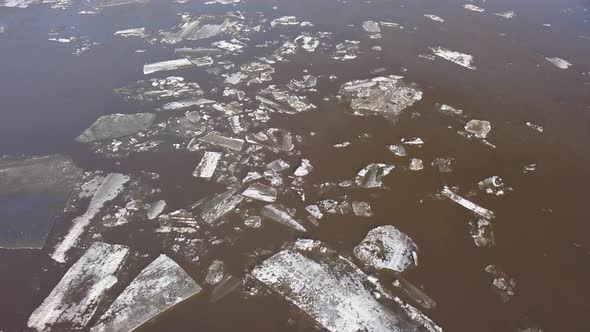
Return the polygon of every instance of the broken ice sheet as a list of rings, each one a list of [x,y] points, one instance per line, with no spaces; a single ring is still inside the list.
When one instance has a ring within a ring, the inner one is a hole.
[[[92,332],[121,331],[132,331],[146,322],[177,304],[200,292],[201,288],[180,266],[167,256],[162,254],[146,267],[116,299],[109,308],[100,318],[97,323],[91,330]]]
[[[171,71],[185,68],[195,66],[195,64],[186,58],[170,60],[153,63],[145,64],[143,67],[143,73],[146,75],[162,71]]]
[[[476,214],[486,219],[494,219],[494,212],[490,210],[484,208],[460,196],[454,192],[448,187],[444,186],[442,191],[442,195],[448,198],[458,204],[470,210]]]
[[[476,69],[475,65],[473,64],[474,60],[473,56],[463,53],[457,51],[453,51],[442,47],[430,47],[430,49],[435,55],[469,69],[474,70]]]
[[[201,211],[200,215],[203,220],[209,224],[212,224],[232,211],[243,201],[243,197],[238,194],[236,190],[231,189],[214,197],[200,206]]]
[[[128,136],[147,129],[152,125],[155,119],[155,114],[149,113],[139,113],[135,114],[114,114],[102,116],[97,120],[79,136],[76,139],[77,142],[86,143]]]
[[[313,169],[313,167],[308,159],[302,159],[301,164],[296,170],[295,169],[294,175],[300,177],[308,175]]]
[[[57,215],[66,203],[70,194],[77,182],[82,179],[82,170],[76,166],[69,157],[61,155],[48,155],[50,156],[27,157],[0,157],[0,248],[7,249],[39,249],[43,248]]]
[[[51,330],[72,331],[85,329],[108,290],[117,283],[120,270],[127,258],[129,251],[127,247],[120,245],[111,245],[95,241],[84,254],[67,272],[39,307],[32,313],[27,322],[27,326],[36,331],[47,331]]]
[[[270,23],[272,27],[281,26],[287,26],[298,25],[300,24],[295,16],[284,16],[279,18],[273,19]]]
[[[166,203],[164,200],[160,200],[150,204],[147,212],[147,216],[149,220],[152,220],[159,216],[164,210],[166,207]]]
[[[201,160],[196,168],[193,172],[193,176],[199,178],[210,179],[213,175],[216,169],[220,159],[222,155],[221,153],[217,152],[206,151],[203,156]]]
[[[393,165],[389,165],[381,163],[373,163],[360,170],[355,179],[355,184],[361,187],[366,188],[383,188],[384,186],[382,180],[383,177],[388,175],[395,167]]]
[[[484,270],[488,273],[494,278],[492,284],[500,298],[503,302],[507,302],[511,299],[514,294],[514,290],[516,287],[516,280],[505,273],[502,269],[497,266],[492,264],[487,266]]]
[[[508,187],[499,176],[493,176],[480,181],[478,184],[479,189],[490,195],[501,196],[512,190],[512,188]]]
[[[481,120],[477,120],[473,119],[475,120],[470,120],[464,127],[466,131],[474,135],[475,137],[485,139],[491,130],[491,125],[489,121]]]
[[[391,75],[387,77],[377,77],[372,79],[351,81],[343,85],[339,92],[339,96],[350,101],[350,106],[354,110],[354,114],[363,116],[370,115],[380,115],[392,121],[396,121],[402,111],[411,106],[416,102],[422,100],[422,93],[414,83],[406,83],[401,79],[404,77]]]
[[[118,196],[123,190],[125,185],[130,179],[128,176],[117,173],[110,173],[104,180],[93,196],[85,213],[77,217],[72,220],[72,225],[59,244],[55,247],[51,257],[56,261],[62,263],[66,262],[68,252],[79,243],[81,237],[92,220],[101,210],[105,204]]]
[[[387,331],[397,332],[418,330],[416,324],[402,312],[389,309],[375,299],[367,285],[367,275],[347,259],[335,254],[314,255],[310,253],[311,258],[293,249],[285,249],[263,262],[252,271],[253,276],[318,323],[322,329],[332,332],[353,332],[364,331],[368,332]]]
[[[242,192],[242,196],[254,199],[265,202],[275,202],[277,195],[277,190],[274,188],[258,183],[254,183]]]
[[[417,265],[417,247],[413,241],[407,235],[390,225],[375,228],[371,230],[359,245],[354,248],[354,253],[355,257],[368,266],[374,269],[381,270],[383,269],[398,272],[402,272],[411,265]]]
[[[490,247],[495,245],[495,238],[491,222],[486,219],[476,219],[469,222],[470,229],[470,234],[473,239],[476,246],[481,247]]]
[[[224,265],[223,261],[215,260],[214,260],[209,267],[207,271],[207,274],[205,278],[205,283],[209,285],[215,285],[219,283],[222,279],[224,275]]]
[[[260,213],[262,217],[272,220],[283,225],[300,232],[306,232],[306,229],[296,220],[287,212],[285,208],[276,204],[271,205],[267,205],[263,207]]]
[[[241,139],[232,138],[226,137],[214,132],[211,132],[202,137],[198,139],[199,141],[221,147],[230,149],[236,151],[241,151],[243,147],[244,141]]]
[[[557,67],[561,69],[567,69],[574,64],[571,63],[569,62],[568,61],[557,57],[553,57],[549,58],[550,57],[545,57],[546,60],[551,63]]]
[[[467,10],[478,12],[483,12],[484,10],[484,9],[479,7],[475,5],[469,4],[465,4],[463,7]]]

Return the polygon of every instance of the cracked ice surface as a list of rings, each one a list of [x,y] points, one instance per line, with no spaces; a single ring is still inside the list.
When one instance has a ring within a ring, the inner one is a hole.
[[[153,123],[155,119],[155,114],[149,113],[139,113],[135,114],[115,114],[102,116],[97,120],[79,136],[75,140],[82,143],[88,143],[103,140],[123,137],[128,136],[149,128]]]
[[[352,263],[340,256],[325,259],[321,258],[315,259],[306,257],[292,249],[285,249],[263,262],[251,272],[254,277],[283,297],[317,322],[323,329],[333,332],[350,332],[365,331],[369,332],[386,331],[418,331],[404,315],[397,315],[379,303],[365,287],[364,282],[368,277]]]
[[[201,288],[180,266],[167,256],[162,254],[146,267],[116,299],[91,330],[93,332],[120,331],[131,331],[140,326],[152,318],[179,303],[200,292]]]
[[[106,177],[101,185],[97,190],[92,198],[86,211],[83,215],[77,217],[72,220],[72,226],[61,242],[55,248],[51,256],[56,261],[61,263],[66,262],[69,250],[77,245],[86,228],[107,202],[117,197],[124,190],[124,185],[131,179],[125,175],[117,173],[111,173]]]
[[[121,268],[125,262],[129,252],[127,246],[117,245],[111,245],[100,242],[94,242],[86,252],[67,272],[43,302],[31,315],[27,323],[28,328],[38,331],[57,330],[70,331],[84,329],[92,318],[98,306],[108,290],[118,282],[117,277]]]

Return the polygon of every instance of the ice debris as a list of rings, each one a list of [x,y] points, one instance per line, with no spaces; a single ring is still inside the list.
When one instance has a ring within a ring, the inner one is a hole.
[[[387,148],[393,153],[397,156],[402,157],[406,156],[407,154],[405,148],[401,145],[388,145]]]
[[[351,81],[343,85],[340,90],[339,96],[349,100],[351,107],[356,115],[380,115],[390,120],[395,121],[403,110],[411,106],[416,102],[422,100],[422,92],[413,84],[404,82],[401,76],[392,76],[385,77],[377,77],[372,79]]]
[[[198,139],[199,141],[221,147],[230,149],[236,151],[241,151],[243,147],[244,141],[241,139],[232,138],[226,137],[214,132],[211,132],[202,137]]]
[[[184,58],[179,59],[170,60],[153,63],[145,64],[143,68],[143,73],[146,75],[162,71],[171,71],[185,68],[194,66],[195,64],[188,59]]]
[[[60,243],[55,247],[51,255],[52,259],[63,264],[67,259],[67,254],[71,248],[75,247],[78,243],[85,230],[92,220],[101,210],[105,204],[118,196],[123,190],[125,185],[130,179],[128,176],[117,173],[110,173],[104,180],[93,196],[85,213],[73,219],[71,227]]]
[[[412,159],[410,162],[409,169],[415,171],[422,170],[423,168],[423,161],[420,159],[416,158],[412,158]]]
[[[484,9],[479,7],[475,5],[469,4],[465,4],[463,7],[467,10],[478,12],[483,12],[484,10]]]
[[[236,190],[231,189],[214,197],[201,205],[201,211],[200,215],[206,223],[211,224],[223,217],[227,214],[235,209],[237,205],[243,201],[243,196],[239,195]]]
[[[153,220],[159,216],[164,210],[166,207],[166,202],[163,200],[158,200],[158,201],[151,203],[147,212],[147,216],[149,220]]]
[[[155,114],[149,113],[139,113],[135,114],[114,114],[102,116],[97,120],[79,136],[76,139],[77,142],[86,143],[128,136],[147,129],[152,125],[155,120]]]
[[[573,64],[563,59],[557,57],[553,57],[549,58],[550,57],[545,57],[546,60],[551,63],[557,67],[561,69],[567,69],[571,66]]]
[[[271,203],[275,201],[277,196],[277,191],[275,188],[271,187],[258,183],[254,183],[242,192],[242,196],[254,199],[265,202],[271,202]]]
[[[475,120],[470,120],[465,126],[465,130],[470,133],[474,135],[475,137],[485,139],[491,130],[491,125],[489,121],[481,120],[477,120],[473,119]]]
[[[263,207],[260,213],[262,217],[272,220],[283,225],[300,232],[306,232],[306,229],[285,210],[285,208],[277,204],[267,205]]]
[[[32,313],[27,322],[27,326],[36,331],[60,330],[65,331],[84,330],[92,318],[107,291],[117,283],[119,273],[129,254],[129,250],[126,246],[118,245],[111,245],[100,242],[94,242],[84,254],[67,272],[39,307]]]
[[[442,47],[431,47],[430,50],[436,55],[444,59],[452,62],[469,69],[473,70],[477,69],[473,63],[474,59],[471,55],[463,53],[457,51],[453,51]]]
[[[436,306],[436,302],[429,297],[426,293],[419,288],[415,286],[407,280],[399,275],[398,275],[396,279],[393,283],[393,287],[394,286],[402,290],[402,292],[410,298],[416,303],[426,309],[434,309]]]
[[[167,256],[162,254],[146,267],[140,273],[115,300],[106,312],[101,316],[96,325],[92,328],[90,332],[125,331],[132,331],[151,319],[179,303],[200,292],[201,288],[180,266]]]
[[[206,151],[203,156],[201,160],[196,168],[193,172],[193,176],[199,178],[210,179],[213,175],[216,169],[220,159],[222,155],[221,153],[217,152]]]
[[[308,175],[313,169],[313,167],[308,159],[302,159],[301,164],[296,170],[295,169],[294,175],[300,177]]]
[[[488,265],[485,269],[486,272],[490,274],[494,278],[492,284],[500,298],[503,302],[507,302],[511,299],[514,294],[514,290],[516,287],[516,280],[505,273],[502,269],[495,265]]]
[[[383,188],[384,186],[382,180],[383,177],[388,175],[396,166],[379,163],[372,163],[359,171],[355,179],[355,184],[361,187],[366,188]]]
[[[209,285],[215,285],[219,283],[223,279],[224,273],[224,265],[223,261],[218,260],[214,260],[209,267],[207,271],[207,274],[205,278],[205,283]]]
[[[438,22],[442,22],[440,23],[445,22],[443,21],[445,20],[440,17],[436,15],[430,14],[424,14],[424,16],[432,20]]]
[[[479,189],[490,195],[501,196],[512,190],[512,189],[505,184],[500,177],[496,176],[492,176],[479,182],[478,185]]]
[[[506,12],[501,12],[495,13],[495,15],[506,19],[511,19],[515,17],[515,12],[513,11],[504,11]]]
[[[469,224],[470,230],[470,234],[473,239],[476,246],[481,247],[491,247],[495,245],[495,238],[491,222],[486,219],[481,218],[472,220]]]
[[[417,247],[413,241],[406,235],[391,225],[386,225],[375,228],[369,232],[362,242],[354,248],[354,253],[355,257],[368,266],[374,269],[381,270],[383,269],[398,272],[402,272],[411,265],[417,265]]]
[[[484,208],[460,196],[454,192],[448,187],[444,186],[442,191],[442,195],[446,197],[469,210],[482,217],[489,220],[494,218],[494,212],[490,210]]]

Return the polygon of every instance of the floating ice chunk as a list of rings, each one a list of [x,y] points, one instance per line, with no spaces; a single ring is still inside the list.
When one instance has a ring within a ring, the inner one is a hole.
[[[486,219],[476,219],[469,222],[470,230],[470,234],[473,239],[476,246],[481,247],[490,247],[495,245],[495,238],[491,222]]]
[[[336,50],[332,58],[337,60],[341,60],[343,61],[355,59],[359,50],[359,46],[360,42],[358,41],[346,40],[344,43],[340,43],[335,46]]]
[[[230,275],[224,275],[222,279],[212,291],[210,297],[210,302],[215,302],[219,300],[232,292],[242,285],[242,281],[240,278]]]
[[[308,52],[314,52],[317,47],[319,46],[320,42],[318,39],[308,35],[301,35],[296,38],[295,37],[294,43],[300,45],[301,45],[302,48]]]
[[[534,163],[527,165],[525,165],[523,169],[523,173],[526,174],[533,172],[536,170],[536,166],[538,166]]]
[[[276,153],[283,152],[291,152],[294,148],[293,139],[291,133],[283,129],[277,128],[269,128],[265,132],[261,132],[251,135],[246,136],[246,140],[251,143],[260,145]]]
[[[380,115],[395,122],[401,112],[422,99],[422,91],[418,90],[415,84],[409,84],[402,81],[402,76],[392,76],[386,77],[378,77],[368,80],[358,80],[349,82],[343,85],[339,92],[339,96],[350,100],[351,107],[356,115]]]
[[[164,110],[175,110],[203,105],[209,104],[213,104],[216,102],[215,101],[203,98],[198,98],[194,99],[189,99],[178,101],[170,102],[163,105],[162,108]]]
[[[421,306],[426,309],[434,309],[436,306],[436,302],[429,297],[426,293],[419,288],[415,286],[408,281],[404,278],[398,275],[397,278],[392,285],[401,289],[403,293],[410,297],[413,301]]]
[[[452,106],[444,104],[436,104],[435,106],[437,110],[441,112],[442,113],[449,115],[454,115],[461,116],[463,113],[463,111]]]
[[[423,161],[420,159],[416,158],[412,158],[411,163],[410,161],[409,169],[415,171],[422,170],[423,168]]]
[[[529,127],[541,133],[545,130],[544,129],[542,126],[528,122],[524,123]]]
[[[511,19],[515,17],[515,12],[513,11],[505,11],[507,12],[503,12],[495,13],[495,15],[506,19]]]
[[[294,175],[300,177],[308,175],[313,169],[313,167],[308,159],[302,159],[301,164],[296,170],[295,169]]]
[[[270,219],[283,225],[298,231],[302,232],[306,232],[306,229],[285,210],[282,206],[273,204],[274,205],[267,205],[261,209],[261,216],[265,218]]]
[[[209,285],[215,285],[219,283],[223,278],[224,274],[224,265],[223,261],[215,260],[214,260],[209,267],[207,273],[205,280],[205,283]]]
[[[72,220],[72,226],[63,239],[55,248],[51,256],[55,261],[62,263],[66,262],[68,250],[77,245],[83,233],[92,220],[100,211],[105,204],[118,196],[124,190],[124,185],[131,179],[125,175],[117,173],[110,173],[105,179],[92,198],[85,213],[77,217]]]
[[[332,147],[339,148],[343,148],[349,146],[351,143],[347,141],[344,142],[332,145],[334,146]]]
[[[491,130],[491,125],[489,121],[481,120],[477,120],[473,119],[475,120],[470,120],[465,126],[465,130],[470,133],[474,135],[478,138],[486,138],[488,134]]]
[[[174,53],[188,57],[200,57],[210,55],[208,56],[220,54],[222,52],[220,49],[214,48],[176,48]]]
[[[465,4],[463,7],[467,10],[479,12],[483,12],[484,10],[484,9],[479,7],[475,5],[469,4]]]
[[[291,25],[298,25],[300,24],[295,16],[282,16],[284,17],[277,18],[271,21],[271,26],[274,27],[278,25],[288,26]]]
[[[229,19],[225,19],[221,24],[207,24],[201,25],[202,18],[197,18],[195,19],[188,17],[176,32],[162,32],[162,40],[164,43],[175,44],[184,40],[198,40],[210,38],[218,35],[222,33],[231,26],[235,25],[235,22],[230,22]]]
[[[355,184],[364,188],[376,188],[383,187],[382,177],[388,175],[396,166],[379,163],[373,163],[360,170],[355,179]]]
[[[369,332],[388,331],[392,332],[413,331],[417,328],[404,313],[397,314],[380,304],[366,287],[365,283],[367,276],[351,262],[340,256],[319,255],[319,257],[309,258],[292,249],[285,249],[263,262],[252,271],[253,276],[317,322],[324,330],[332,332],[353,332],[364,331]]]
[[[129,254],[129,249],[121,245],[111,245],[95,241],[84,254],[67,272],[39,307],[32,313],[27,322],[27,326],[36,331],[67,331],[76,331],[86,329],[88,324],[108,290],[117,283],[120,270]]]
[[[436,167],[437,167],[439,172],[442,173],[448,173],[452,172],[452,167],[451,167],[453,160],[452,158],[443,158],[437,157],[431,164],[431,166]]]
[[[102,116],[97,120],[79,136],[76,139],[77,142],[86,143],[128,136],[147,129],[152,125],[155,119],[155,114],[149,113],[139,113],[135,114],[114,114]]]
[[[352,209],[355,215],[361,217],[372,217],[373,215],[372,209],[369,203],[367,202],[358,201],[354,201],[353,203],[352,201]]]
[[[407,155],[405,148],[401,145],[388,145],[387,148],[393,153],[397,156],[403,157]]]
[[[250,216],[244,220],[244,225],[251,228],[260,228],[262,224],[262,218],[259,216]]]
[[[66,203],[70,194],[78,181],[82,180],[82,170],[76,166],[69,157],[61,155],[48,155],[50,156],[27,157],[0,157],[0,219],[2,223],[0,230],[0,248],[7,249],[39,249],[43,248],[54,223],[56,216]],[[16,203],[19,208],[14,208]]]
[[[503,195],[512,190],[512,189],[505,184],[500,177],[496,176],[492,176],[481,181],[478,184],[479,189],[483,191],[488,194],[499,196]]]
[[[146,75],[162,71],[169,71],[181,69],[193,66],[195,65],[189,60],[185,58],[181,59],[171,60],[154,63],[145,64],[143,68],[143,73]]]
[[[371,268],[379,270],[383,269],[398,272],[402,272],[411,265],[417,265],[417,246],[407,235],[390,225],[378,227],[370,231],[362,242],[354,248],[354,256]]]
[[[305,209],[310,215],[317,219],[321,219],[323,218],[323,214],[320,209],[317,205],[307,205]]]
[[[240,0],[211,0],[207,2],[204,3],[207,4],[221,4],[225,5],[230,4],[234,5],[239,3],[242,1]]]
[[[238,71],[230,75],[225,79],[224,83],[228,84],[235,85],[239,83],[243,80],[249,77],[243,73]]]
[[[370,33],[380,33],[381,31],[381,30],[378,23],[373,21],[367,21],[363,22],[362,26],[364,30]]]
[[[276,159],[278,160],[275,160],[266,165],[267,168],[273,170],[277,172],[281,172],[290,168],[290,165],[286,162],[281,159]]]
[[[500,268],[495,265],[488,265],[485,269],[485,271],[493,276],[493,280],[492,284],[500,298],[503,302],[507,302],[511,299],[514,294],[514,290],[516,287],[516,280],[507,274]]]
[[[476,68],[473,63],[474,59],[471,55],[455,51],[450,50],[442,47],[431,47],[430,49],[435,55],[469,69],[473,70],[477,69]]]
[[[237,151],[241,151],[243,147],[244,142],[242,139],[230,138],[222,136],[214,132],[208,134],[198,139],[199,141],[210,144],[230,149]]]
[[[206,151],[204,155],[196,168],[193,172],[193,176],[195,177],[209,179],[212,177],[216,169],[222,154],[218,152],[214,152]]]
[[[452,191],[446,186],[444,186],[442,191],[442,195],[448,198],[456,203],[477,214],[484,218],[489,219],[494,219],[494,212],[484,208],[460,196]]]
[[[146,37],[146,32],[144,27],[140,28],[135,28],[123,30],[116,31],[114,34],[115,36],[130,37],[139,37],[141,38]]]
[[[237,205],[241,203],[244,198],[238,194],[236,190],[231,189],[218,195],[206,202],[201,206],[201,211],[200,215],[203,220],[209,224],[211,224],[223,217],[227,214],[235,209]]]
[[[167,256],[162,254],[145,268],[141,272],[131,283],[116,299],[105,313],[101,316],[96,325],[92,328],[90,332],[125,331],[132,331],[139,327],[146,322],[179,303],[200,292],[201,288],[180,266]]]
[[[573,64],[563,59],[556,57],[548,58],[550,57],[545,57],[546,60],[551,63],[557,67],[561,69],[567,69],[571,66],[573,65]]]
[[[277,191],[275,188],[271,187],[258,183],[253,183],[255,184],[250,185],[247,189],[242,192],[242,196],[243,196],[258,200],[265,202],[275,202],[277,195]]]
[[[440,23],[445,22],[443,21],[445,20],[440,17],[436,15],[428,14],[424,14],[424,16],[432,20],[438,22],[442,22]]]
[[[26,8],[30,6],[31,5],[37,4],[41,1],[37,0],[0,0],[0,7],[9,7],[22,8]]]
[[[166,202],[163,200],[159,200],[151,204],[147,212],[147,216],[149,220],[152,220],[159,216],[164,210],[166,207]]]
[[[238,50],[242,49],[245,45],[237,40],[236,39],[232,39],[230,43],[224,40],[212,43],[213,46],[232,52],[238,51]]]

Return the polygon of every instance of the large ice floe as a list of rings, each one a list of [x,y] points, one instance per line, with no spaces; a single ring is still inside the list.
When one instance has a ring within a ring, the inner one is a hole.
[[[427,330],[416,317],[425,317],[416,309],[401,302],[392,304],[392,308],[378,301],[372,293],[372,286],[368,276],[349,260],[326,248],[320,243],[309,240],[300,240],[291,248],[286,248],[260,264],[252,272],[253,276],[304,313],[318,324],[321,329],[334,332],[381,331],[423,331]],[[393,310],[393,305],[399,309]]]
[[[136,114],[115,114],[102,116],[97,120],[79,136],[75,140],[82,143],[86,143],[128,136],[149,128],[153,123],[155,119],[155,114],[147,113],[140,113]]]
[[[405,234],[400,231],[393,226],[388,225],[378,227],[368,232],[365,238],[354,250],[355,257],[369,267],[379,270],[390,270],[396,272],[402,272],[408,267],[417,263],[417,247],[413,241]]]
[[[403,110],[411,106],[422,99],[422,91],[418,89],[416,85],[411,83],[406,83],[401,76],[392,76],[387,77],[377,77],[372,79],[351,81],[343,85],[340,89],[339,96],[346,100],[350,101],[350,106],[356,115],[376,115],[384,117],[395,122]]]
[[[40,249],[44,246],[50,231],[59,212],[63,208],[75,185],[82,177],[82,170],[76,166],[69,157],[61,155],[51,155],[47,156],[27,157],[0,157],[0,217],[3,221],[0,231],[0,248],[9,249]],[[15,210],[13,206],[21,206]]]
[[[94,332],[132,331],[152,318],[179,303],[200,292],[202,288],[176,263],[165,255],[161,255],[147,266],[116,299],[109,308],[100,318],[97,323],[90,331]]]
[[[94,242],[86,252],[67,272],[43,302],[31,315],[27,323],[28,327],[36,331],[73,331],[84,330],[94,315],[97,308],[106,294],[118,281],[119,274],[129,254],[129,250],[126,246],[118,245],[111,245],[100,242]]]

